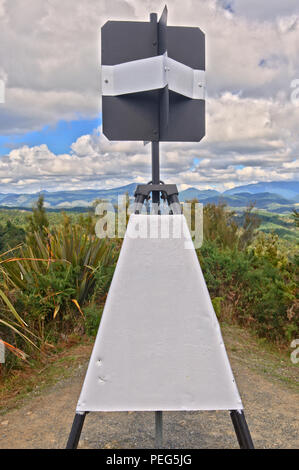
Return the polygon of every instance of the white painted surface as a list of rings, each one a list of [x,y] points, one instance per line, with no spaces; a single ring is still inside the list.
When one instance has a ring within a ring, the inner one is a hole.
[[[102,94],[106,96],[118,96],[126,94],[161,89],[168,85],[169,89],[184,96],[194,99],[205,99],[205,71],[193,69],[168,57],[166,53],[163,55],[137,60],[111,66],[102,65]]]
[[[184,215],[132,215],[108,296],[100,326],[77,407],[77,412],[88,411],[126,411],[243,409],[242,404],[226,353],[220,330],[195,251],[184,247],[190,244],[190,236]],[[166,238],[168,222],[172,228],[177,223],[183,227],[184,237],[174,238],[170,229],[170,238]],[[157,238],[136,238],[138,226],[144,237],[149,231]],[[165,229],[160,234],[161,224]]]
[[[162,88],[166,86],[166,75],[163,67],[164,61],[164,56],[161,55],[151,58],[136,60],[112,66],[102,65],[102,94],[108,96],[117,96],[125,94],[134,93],[153,90]]]

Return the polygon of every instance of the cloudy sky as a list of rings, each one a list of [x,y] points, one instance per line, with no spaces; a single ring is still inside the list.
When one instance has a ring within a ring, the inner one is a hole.
[[[148,0],[0,0],[0,79],[6,83],[5,103],[0,104],[0,192],[34,192],[43,189],[49,190],[91,188],[109,188],[134,182],[147,182],[150,178],[150,145],[144,146],[142,142],[109,142],[101,133],[100,64],[100,28],[108,19],[147,21],[151,12],[161,12],[165,2]],[[298,180],[299,122],[299,0],[168,0],[168,25],[198,26],[206,33],[207,55],[207,136],[199,143],[165,143],[161,145],[161,176],[164,181],[178,183],[182,187],[214,188],[222,190],[243,184],[261,181]]]

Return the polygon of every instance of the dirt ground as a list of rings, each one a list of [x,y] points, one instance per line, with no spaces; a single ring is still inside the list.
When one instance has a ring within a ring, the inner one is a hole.
[[[248,424],[256,448],[299,448],[299,403],[297,390],[286,382],[276,379],[280,373],[278,360],[268,359],[272,355],[266,352],[263,358],[257,349],[249,348],[250,352],[245,356],[242,344],[242,338],[234,339],[227,333],[224,337],[234,374],[242,399]],[[70,431],[75,409],[87,366],[87,359],[73,371],[71,377],[59,381],[53,386],[47,388],[38,396],[32,396],[20,407],[0,416],[0,449],[8,448],[12,449],[23,448],[29,449],[56,448],[64,448]],[[123,412],[121,413],[91,413],[87,415],[78,448],[108,449],[154,448],[154,413],[144,412]],[[164,426],[164,448],[172,449],[195,448],[239,448],[228,412],[219,411],[211,412],[168,412],[163,414]]]

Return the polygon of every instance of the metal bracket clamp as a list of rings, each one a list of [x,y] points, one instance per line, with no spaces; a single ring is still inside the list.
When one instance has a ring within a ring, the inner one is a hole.
[[[118,96],[128,94],[148,91],[162,89],[168,86],[169,90],[192,99],[205,99],[205,91],[206,87],[204,70],[196,70],[168,57],[166,52],[162,55],[128,62],[111,66],[107,65],[102,65],[102,94],[105,96]]]
[[[168,204],[171,209],[171,213],[177,214],[181,214],[181,207],[178,196],[178,190],[175,184],[151,184],[138,185],[135,191],[134,198],[135,196],[135,214],[141,213],[142,208],[144,201],[149,199],[151,191],[152,192],[158,191],[162,193],[162,199],[167,200]]]
[[[176,185],[174,184],[147,184],[143,185],[138,185],[135,191],[134,197],[135,196],[136,197],[140,195],[144,196],[145,199],[147,199],[152,191],[160,191],[164,196],[166,198],[170,197],[174,195],[178,195],[178,190]]]

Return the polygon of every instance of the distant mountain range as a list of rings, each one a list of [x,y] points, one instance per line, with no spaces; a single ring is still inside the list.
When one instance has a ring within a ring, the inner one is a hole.
[[[265,182],[267,183],[262,182],[254,184],[247,185],[245,186],[241,186],[225,191],[225,194],[232,195],[245,192],[253,194],[262,193],[272,193],[277,194],[287,199],[292,199],[296,197],[298,200],[299,186],[299,181],[291,181],[289,182]]]
[[[233,188],[222,193],[215,190],[202,190],[195,188],[189,188],[180,192],[179,196],[181,201],[196,199],[204,204],[222,202],[234,208],[241,207],[245,207],[254,202],[256,208],[263,209],[274,212],[287,212],[293,209],[299,202],[299,181],[292,181],[290,182],[272,182],[252,184]],[[46,207],[57,210],[62,209],[86,208],[90,206],[95,199],[104,199],[116,204],[118,196],[127,193],[132,199],[137,184],[133,183],[128,185],[116,188],[105,190],[92,190],[86,189],[80,190],[51,192],[45,191],[40,191],[44,195]],[[30,209],[40,193],[28,194],[0,193],[0,206],[8,208],[23,208]]]

